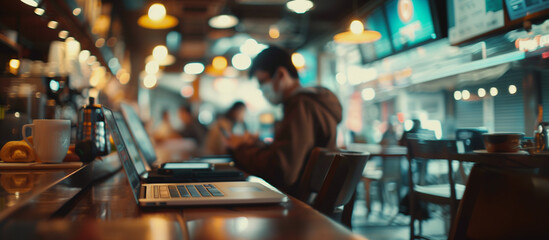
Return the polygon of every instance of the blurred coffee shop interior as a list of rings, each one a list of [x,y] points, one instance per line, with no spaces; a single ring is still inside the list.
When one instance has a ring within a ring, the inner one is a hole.
[[[378,143],[390,123],[400,132],[411,127],[410,119],[420,119],[424,128],[435,130],[437,138],[452,138],[456,129],[484,127],[490,132],[522,132],[531,137],[539,118],[548,119],[549,111],[542,111],[549,103],[549,85],[545,80],[549,40],[549,24],[546,20],[545,1],[435,1],[328,1],[243,0],[223,1],[165,0],[165,25],[156,25],[146,16],[156,17],[150,0],[24,0],[19,1],[3,1],[0,10],[0,36],[2,76],[0,101],[3,121],[15,117],[20,124],[30,123],[31,119],[49,117],[76,120],[76,109],[87,103],[87,96],[97,97],[100,103],[115,107],[120,101],[131,102],[140,109],[140,115],[151,130],[162,121],[162,111],[170,110],[170,121],[176,129],[184,127],[176,112],[181,104],[190,104],[192,111],[204,125],[209,125],[234,102],[240,100],[247,105],[246,123],[250,131],[268,137],[269,132],[264,128],[280,117],[281,110],[273,108],[263,97],[256,81],[249,79],[246,71],[255,55],[270,44],[281,46],[293,51],[292,60],[299,70],[302,86],[323,86],[336,93],[343,105],[344,119],[339,127],[339,146],[354,142]],[[379,32],[382,37],[378,41],[362,43],[363,39],[350,39],[351,43],[334,41],[334,35],[347,31],[352,20],[362,21],[365,29]],[[413,2],[414,7],[410,14],[397,8],[401,3]]]
[[[413,119],[419,119],[423,127],[434,131],[438,139],[453,139],[458,128],[483,128],[490,132],[522,132],[531,138],[539,122],[549,119],[549,31],[549,0],[337,0],[157,0],[5,0],[0,2],[0,101],[1,143],[22,138],[19,131],[10,131],[39,118],[69,119],[76,123],[78,109],[88,103],[88,97],[95,97],[99,103],[116,109],[120,102],[130,103],[138,110],[141,118],[151,133],[163,121],[162,114],[168,110],[170,123],[176,130],[184,127],[177,110],[183,105],[188,106],[201,123],[207,126],[236,101],[243,101],[247,108],[245,119],[248,130],[264,139],[272,138],[272,125],[282,114],[281,107],[272,107],[264,98],[256,80],[248,78],[247,70],[254,56],[271,44],[289,49],[303,86],[323,86],[334,92],[342,103],[344,117],[338,128],[338,147],[354,143],[379,143],[384,132],[392,125],[399,135],[411,127]]]

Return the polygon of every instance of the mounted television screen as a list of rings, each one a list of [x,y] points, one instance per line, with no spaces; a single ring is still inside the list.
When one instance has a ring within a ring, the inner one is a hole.
[[[447,0],[448,32],[448,37],[451,44],[461,43],[467,40],[491,31],[504,27],[505,22],[504,17],[503,4],[503,0]]]
[[[549,0],[505,0],[508,13],[511,21],[521,18],[526,16],[549,8]]]
[[[389,35],[387,24],[382,8],[377,8],[367,17],[365,21],[366,29],[378,31],[381,35],[381,38],[377,41],[373,43],[375,51],[375,54],[378,59],[385,57],[389,55],[393,52]]]
[[[437,32],[434,23],[429,0],[389,0],[385,5],[385,10],[388,22],[390,34],[392,37],[393,46],[395,51],[399,51],[427,41],[433,39],[437,39]]]

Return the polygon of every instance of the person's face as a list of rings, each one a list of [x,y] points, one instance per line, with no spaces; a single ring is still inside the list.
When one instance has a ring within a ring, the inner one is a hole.
[[[235,120],[238,122],[244,122],[245,115],[246,111],[245,108],[242,108],[238,109],[235,113]]]
[[[280,90],[279,87],[280,75],[279,70],[276,70],[274,74],[271,77],[268,72],[263,70],[257,70],[255,73],[255,77],[256,77],[258,81],[260,86],[266,84],[273,84],[273,90],[277,92]]]
[[[190,113],[186,112],[188,111],[183,110],[179,110],[179,113],[180,119],[184,122],[182,123],[187,124],[191,122],[191,118]]]
[[[283,93],[284,89],[281,89],[281,70],[277,69],[272,77],[265,71],[261,70],[255,71],[255,75],[259,82],[260,86],[259,86],[264,96],[271,104],[276,105],[281,103],[283,99]]]

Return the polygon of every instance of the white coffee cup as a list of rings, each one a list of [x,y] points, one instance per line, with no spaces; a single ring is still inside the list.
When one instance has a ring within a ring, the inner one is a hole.
[[[61,163],[67,153],[70,143],[71,124],[70,120],[37,119],[31,124],[25,124],[22,129],[23,138],[34,150],[40,161],[46,163]],[[29,142],[26,135],[26,130],[28,127],[32,130],[33,143]]]

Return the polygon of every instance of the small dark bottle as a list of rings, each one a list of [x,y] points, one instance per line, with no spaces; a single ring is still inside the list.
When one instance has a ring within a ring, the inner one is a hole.
[[[95,99],[92,97],[89,98],[89,104],[80,109],[77,133],[77,143],[75,147],[76,154],[80,157],[81,161],[85,162],[89,162],[97,157],[106,155],[110,153],[110,145],[108,133],[102,108],[100,104],[95,104]]]

